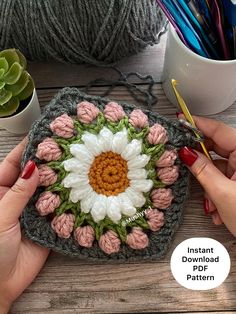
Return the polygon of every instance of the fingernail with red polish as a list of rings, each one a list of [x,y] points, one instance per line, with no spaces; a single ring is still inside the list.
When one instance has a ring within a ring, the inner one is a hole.
[[[206,215],[209,215],[209,201],[206,197],[204,200],[204,211]]]
[[[198,157],[197,153],[195,151],[188,147],[184,147],[180,149],[178,153],[179,157],[184,164],[190,167],[191,166],[192,166],[197,159]]]
[[[176,112],[176,117],[178,118],[181,113],[182,115],[182,112]]]
[[[26,164],[22,172],[20,177],[24,179],[29,179],[33,173],[35,169],[36,165],[34,161],[30,160],[26,163]]]

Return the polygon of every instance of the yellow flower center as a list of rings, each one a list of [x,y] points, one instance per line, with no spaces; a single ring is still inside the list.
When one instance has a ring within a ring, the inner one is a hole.
[[[128,170],[127,161],[122,158],[120,154],[119,154],[110,151],[102,153],[94,159],[89,172],[89,180],[92,187],[98,194],[102,194],[108,196],[117,195],[120,193],[124,192],[129,185],[129,180],[127,176]]]

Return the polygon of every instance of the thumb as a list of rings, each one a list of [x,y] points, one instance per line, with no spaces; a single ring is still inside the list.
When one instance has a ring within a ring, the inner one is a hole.
[[[223,191],[223,186],[227,186],[229,179],[223,175],[223,173],[216,167],[214,165],[206,156],[188,147],[184,147],[179,150],[179,157],[184,164],[185,164],[200,183],[203,187],[211,199],[217,203],[221,201],[221,195],[217,192]]]
[[[34,161],[29,160],[27,163],[20,176],[12,187],[8,191],[3,197],[0,202],[0,222],[1,226],[5,229],[11,228],[11,226],[16,224],[21,213],[31,197],[37,188],[39,176],[38,174],[38,170]]]

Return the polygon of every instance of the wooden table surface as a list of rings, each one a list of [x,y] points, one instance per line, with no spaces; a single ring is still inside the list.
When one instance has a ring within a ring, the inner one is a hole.
[[[66,257],[52,252],[44,267],[35,280],[15,303],[12,309],[12,313],[102,313],[232,313],[236,313],[236,240],[223,226],[217,227],[212,224],[210,218],[204,215],[203,206],[203,191],[193,178],[191,185],[190,198],[186,206],[183,224],[178,231],[170,250],[166,257],[158,262],[108,264],[99,262],[88,262]],[[173,249],[182,241],[191,237],[200,237],[210,237],[219,241],[227,248],[231,258],[231,269],[230,274],[224,283],[217,288],[207,291],[191,291],[180,286],[173,277],[170,270],[170,259]],[[98,77],[117,79],[117,74],[110,69],[98,68],[88,66],[70,65],[50,63],[37,63],[30,65],[30,71],[35,80],[40,103],[42,107],[47,104],[56,92],[64,86],[75,86],[81,88],[90,81]],[[158,99],[158,103],[153,110],[174,120],[176,110],[165,97],[161,85],[161,77],[163,65],[166,36],[163,36],[160,44],[149,48],[138,55],[127,58],[119,62],[118,66],[123,72],[136,71],[142,74],[152,74],[156,82],[154,89]],[[23,137],[17,136],[0,129],[0,161]],[[226,111],[213,117],[234,126],[236,122],[236,103]],[[109,97],[114,100],[123,100],[136,104],[125,87],[117,87]],[[91,94],[100,94],[104,92],[106,85],[91,89]],[[144,88],[145,84],[137,80],[132,80]]]

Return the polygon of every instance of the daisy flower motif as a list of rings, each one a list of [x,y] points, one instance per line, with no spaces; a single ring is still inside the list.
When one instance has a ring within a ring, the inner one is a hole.
[[[64,161],[63,165],[68,174],[62,181],[62,185],[66,188],[70,188],[70,194],[69,198],[71,202],[76,203],[80,202],[81,211],[85,213],[91,213],[93,220],[97,223],[108,217],[115,223],[119,223],[123,215],[130,217],[136,213],[137,209],[142,207],[147,202],[144,193],[150,192],[153,186],[153,181],[147,178],[147,171],[145,168],[151,157],[142,153],[142,140],[133,139],[129,141],[127,129],[126,128],[114,134],[105,125],[98,134],[93,134],[86,131],[81,138],[84,144],[70,144],[70,153],[74,156]]]

